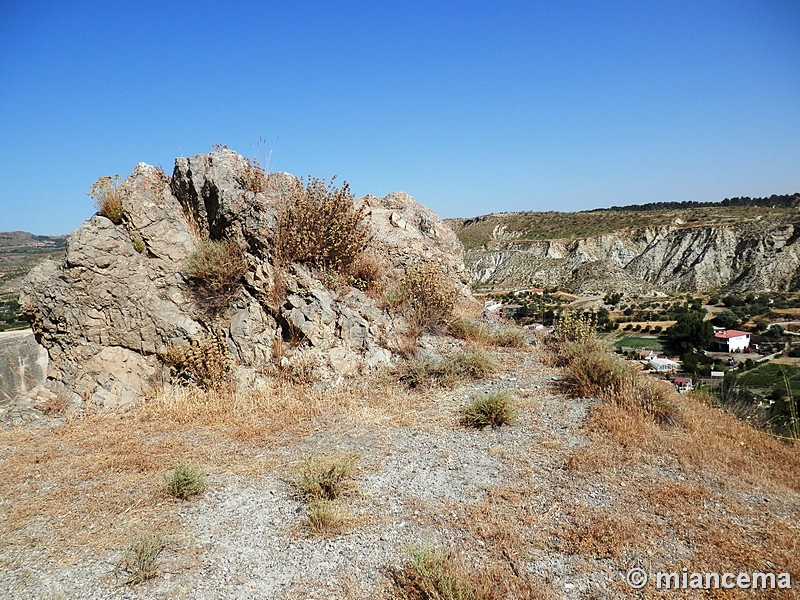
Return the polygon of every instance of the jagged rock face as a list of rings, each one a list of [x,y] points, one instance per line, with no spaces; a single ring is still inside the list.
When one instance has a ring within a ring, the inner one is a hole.
[[[668,227],[648,228],[575,240],[556,240],[520,242],[495,240],[485,248],[468,250],[465,258],[474,284],[502,288],[516,288],[534,285],[557,286],[577,292],[623,291],[639,295],[659,291],[797,291],[800,287],[800,225],[766,223],[762,221],[738,225],[683,228]]]
[[[249,161],[225,148],[206,155],[177,159],[171,179],[155,167],[141,163],[119,187],[126,218],[120,226],[101,216],[94,216],[69,237],[64,262],[44,261],[28,275],[20,293],[21,304],[31,317],[37,338],[49,355],[48,379],[60,383],[92,405],[103,407],[140,400],[152,381],[165,373],[158,355],[168,347],[185,344],[209,334],[223,335],[236,368],[258,371],[271,363],[276,340],[293,338],[296,353],[311,356],[327,374],[348,372],[389,361],[400,333],[408,327],[403,318],[377,306],[374,300],[356,289],[331,291],[307,268],[294,264],[281,276],[286,292],[278,299],[273,293],[276,275],[272,252],[278,208],[299,180],[285,173],[271,174],[255,186]],[[464,301],[472,303],[461,245],[453,232],[433,213],[403,193],[380,199],[369,196],[360,200],[370,208],[369,221],[374,235],[373,252],[384,261],[390,273],[401,273],[414,263],[431,260],[452,276]],[[249,266],[237,295],[221,313],[210,316],[185,274],[187,258],[203,238],[232,240],[244,248]]]

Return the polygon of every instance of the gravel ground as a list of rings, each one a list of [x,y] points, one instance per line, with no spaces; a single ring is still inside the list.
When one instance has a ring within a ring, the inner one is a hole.
[[[174,525],[160,559],[160,576],[137,586],[123,586],[114,570],[118,557],[94,558],[89,548],[63,565],[47,565],[34,549],[23,555],[0,549],[0,598],[127,599],[172,598],[223,599],[277,599],[388,598],[392,593],[389,570],[407,561],[409,547],[423,545],[462,550],[479,560],[484,540],[473,528],[475,511],[493,502],[494,494],[518,494],[526,518],[510,525],[531,542],[516,564],[546,587],[550,598],[633,598],[637,595],[619,592],[620,563],[633,564],[642,557],[624,555],[616,562],[572,554],[560,548],[556,532],[567,526],[573,510],[612,510],[626,499],[624,485],[591,476],[577,476],[564,466],[571,452],[589,443],[584,427],[592,400],[565,398],[556,391],[559,372],[540,363],[536,352],[503,352],[506,371],[490,380],[425,394],[407,426],[355,422],[318,427],[308,435],[275,440],[262,450],[264,473],[243,475],[217,470],[209,475],[208,490],[196,500],[171,505]],[[343,454],[356,458],[352,489],[339,502],[348,514],[348,525],[341,535],[323,537],[310,535],[305,526],[305,506],[292,484],[300,462],[310,455]],[[475,394],[503,388],[519,396],[519,417],[512,426],[476,431],[458,425],[459,412]],[[675,556],[686,556],[690,549],[677,540],[666,549]],[[649,469],[667,471],[670,465],[642,466],[644,478]],[[795,496],[787,506],[800,507]]]

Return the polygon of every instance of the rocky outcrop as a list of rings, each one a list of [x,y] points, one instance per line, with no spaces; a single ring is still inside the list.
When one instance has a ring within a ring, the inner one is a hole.
[[[134,402],[146,395],[153,381],[163,379],[166,369],[160,357],[169,348],[185,346],[210,337],[221,338],[237,370],[255,376],[280,362],[285,367],[300,358],[317,366],[319,377],[333,377],[390,361],[400,335],[408,327],[402,315],[391,313],[362,291],[345,286],[330,290],[314,270],[296,263],[276,270],[273,245],[278,210],[299,180],[283,172],[266,176],[237,153],[223,148],[210,154],[178,159],[172,177],[143,163],[118,187],[126,217],[119,226],[96,214],[68,238],[65,260],[43,262],[28,275],[20,292],[20,303],[30,318],[39,343],[49,357],[47,378],[84,398],[87,407],[107,407]],[[455,235],[436,215],[403,193],[380,199],[370,196],[358,200],[366,206],[374,239],[369,251],[384,262],[390,281],[418,262],[432,262],[452,278],[464,303],[473,303],[468,286],[469,274],[463,263],[463,250]],[[243,249],[248,267],[238,290],[221,312],[210,313],[186,273],[186,260],[202,240],[229,240]]]
[[[670,226],[636,229],[576,240],[566,239],[522,242],[503,238],[467,252],[465,260],[471,272],[471,280],[476,285],[501,288],[517,288],[535,285],[556,286],[576,292],[626,291],[633,294],[654,293],[658,291],[797,291],[800,287],[800,224],[757,222],[719,226],[675,227]]]

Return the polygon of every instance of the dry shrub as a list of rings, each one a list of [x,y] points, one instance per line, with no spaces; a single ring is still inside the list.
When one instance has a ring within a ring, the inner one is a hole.
[[[566,392],[574,397],[593,397],[616,404],[622,407],[641,411],[653,418],[656,422],[666,425],[674,425],[680,420],[680,412],[672,385],[662,381],[639,375],[638,370],[635,366],[617,357],[590,340],[588,343],[576,342],[568,342],[558,345],[565,351],[560,356],[566,363],[562,385]]]
[[[590,349],[583,353],[576,355],[565,368],[562,383],[565,390],[571,397],[594,397],[606,400],[616,400],[619,392],[627,382],[636,376],[632,367],[611,354],[606,352]]]
[[[499,368],[497,361],[485,351],[475,345],[466,345],[458,350],[439,357],[427,355],[415,356],[406,361],[397,369],[395,373],[400,381],[411,388],[432,386],[433,385],[451,386],[464,379],[483,379],[495,373]]]
[[[248,159],[246,165],[240,177],[240,183],[244,189],[256,193],[265,191],[267,182],[267,176],[265,168],[261,166],[256,158]]]
[[[377,256],[368,252],[361,252],[351,264],[346,266],[344,274],[347,278],[349,284],[373,297],[378,296],[382,290],[382,283],[384,279],[386,269],[385,266]]]
[[[280,210],[277,221],[274,244],[276,263],[285,267],[292,262],[305,263],[322,269],[341,272],[357,262],[371,240],[371,232],[367,219],[367,209],[365,205],[357,207],[346,181],[339,189],[334,184],[335,176],[330,183],[313,177],[305,186],[301,185],[296,187]]]
[[[524,331],[516,327],[507,326],[492,331],[484,324],[476,320],[458,316],[450,320],[447,324],[447,332],[454,337],[482,345],[519,348],[524,348],[527,344]]]
[[[214,313],[227,305],[240,288],[242,279],[248,268],[248,263],[243,250],[237,243],[231,240],[221,240],[217,241],[206,240],[199,242],[195,250],[187,257],[186,266],[186,273],[194,285],[194,289],[200,302]]]
[[[305,500],[310,502],[316,500],[326,500],[331,501],[338,498],[351,487],[351,475],[355,465],[353,456],[336,456],[313,456],[304,461],[300,467],[299,476],[295,485]]]
[[[461,424],[480,429],[489,426],[494,428],[512,423],[517,415],[515,405],[517,400],[513,394],[506,390],[502,390],[474,396],[471,402],[462,413]]]
[[[48,400],[41,409],[43,414],[49,417],[59,417],[63,415],[69,407],[69,404],[65,394],[57,393],[54,397]]]
[[[168,494],[179,499],[185,500],[204,491],[206,486],[205,482],[205,478],[201,470],[181,460],[175,467],[172,472],[165,476],[165,487]]]
[[[170,374],[173,379],[181,383],[188,383],[196,385],[205,390],[213,390],[219,392],[231,391],[233,386],[232,373],[232,362],[227,352],[227,346],[222,336],[218,334],[214,336],[205,336],[198,340],[193,340],[188,344],[177,346],[170,346],[158,355],[160,360],[166,365],[170,367]]]
[[[157,561],[159,555],[165,546],[165,539],[159,532],[147,531],[138,537],[128,548],[123,555],[118,565],[118,569],[123,575],[125,584],[131,585],[141,583],[153,578],[158,574]]]
[[[446,276],[436,264],[420,263],[408,269],[397,288],[393,291],[390,305],[394,308],[403,312],[416,328],[434,333],[442,331],[452,317],[456,302],[457,292],[451,279]]]
[[[555,338],[561,341],[576,342],[584,342],[593,339],[596,333],[596,328],[592,316],[578,313],[568,312],[560,314],[554,323],[554,334]]]
[[[124,209],[120,192],[118,188],[119,178],[119,174],[112,176],[100,177],[90,188],[88,194],[94,201],[98,209],[98,213],[107,218],[117,225],[122,222],[124,215]]]
[[[456,561],[453,554],[445,554],[429,548],[419,548],[411,550],[411,562],[401,569],[392,570],[391,575],[401,597],[408,600],[488,600],[493,597],[489,591],[479,587],[465,568]]]

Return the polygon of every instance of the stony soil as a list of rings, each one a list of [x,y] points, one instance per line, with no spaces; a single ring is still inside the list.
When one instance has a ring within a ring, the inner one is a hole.
[[[185,502],[164,502],[160,510],[171,511],[168,544],[159,561],[160,575],[135,587],[122,585],[114,567],[120,555],[94,555],[91,548],[71,548],[74,555],[54,563],[49,549],[10,543],[0,545],[0,597],[7,598],[109,599],[114,598],[288,599],[389,598],[395,593],[389,571],[407,562],[409,547],[428,545],[459,552],[477,571],[503,555],[514,572],[523,572],[530,583],[530,598],[638,598],[623,585],[624,570],[649,557],[627,549],[613,557],[576,552],[567,534],[580,512],[624,514],[629,498],[624,476],[613,482],[591,473],[577,473],[566,466],[571,456],[591,443],[585,426],[592,400],[565,398],[557,389],[559,370],[543,365],[539,353],[501,350],[505,371],[488,380],[420,394],[405,423],[355,419],[351,422],[319,420],[306,434],[279,434],[252,452],[251,464],[262,464],[262,469],[213,468],[208,474],[208,489],[201,497]],[[292,483],[299,463],[307,456],[343,453],[356,459],[352,488],[340,502],[349,519],[343,533],[331,536],[311,536],[305,525],[305,507]],[[519,417],[512,426],[477,431],[459,425],[459,412],[473,395],[496,389],[512,390],[518,397]],[[800,514],[800,495],[775,499],[774,492],[750,489],[766,507],[764,497],[773,502],[769,519]],[[678,466],[639,464],[637,478],[654,480],[667,476],[679,481],[687,479]],[[652,553],[679,561],[690,553],[685,541],[667,536]],[[651,527],[660,516],[638,515]],[[500,539],[513,540],[498,551]]]

